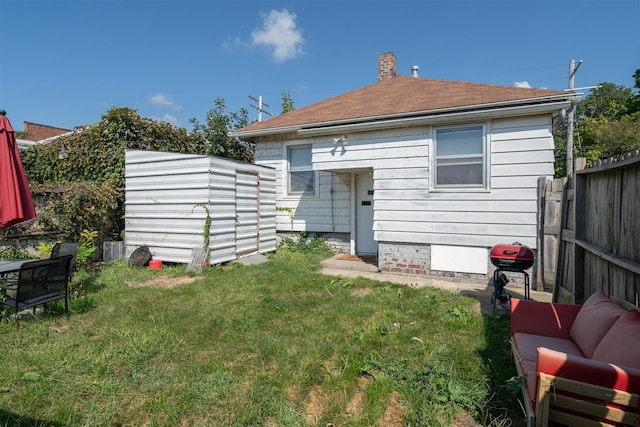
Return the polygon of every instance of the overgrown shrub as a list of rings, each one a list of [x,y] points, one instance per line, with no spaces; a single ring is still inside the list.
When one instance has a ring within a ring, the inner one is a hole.
[[[33,257],[30,254],[12,246],[8,246],[0,250],[0,259],[28,259]]]
[[[204,154],[206,150],[204,138],[200,135],[187,132],[185,128],[178,128],[168,123],[140,117],[135,109],[114,107],[102,116],[101,121],[77,132],[59,138],[47,144],[38,144],[20,153],[30,183],[49,183],[79,182],[97,184],[110,183],[114,189],[124,188],[125,160],[125,149],[139,149],[185,153]]]
[[[292,251],[306,252],[310,252],[318,250],[321,251],[327,251],[331,249],[320,233],[315,233],[312,238],[310,233],[307,231],[301,231],[296,238],[290,237],[282,237],[280,244],[280,248],[286,248]]]
[[[123,217],[120,211],[120,202],[122,194],[108,183],[97,185],[78,183],[67,183],[63,185],[40,184],[32,185],[32,192],[36,198],[41,197],[44,201],[39,205],[38,218],[39,228],[45,231],[60,231],[62,239],[68,241],[80,241],[83,230],[96,230],[96,240],[100,242],[112,240],[116,240],[123,227]]]

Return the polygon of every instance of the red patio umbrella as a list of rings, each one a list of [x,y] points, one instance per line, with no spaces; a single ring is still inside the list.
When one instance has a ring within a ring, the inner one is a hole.
[[[29,188],[12,127],[5,111],[0,110],[0,229],[8,228],[16,224],[36,217],[36,211]]]

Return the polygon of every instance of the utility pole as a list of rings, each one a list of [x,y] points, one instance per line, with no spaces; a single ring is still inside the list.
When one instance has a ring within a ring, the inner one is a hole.
[[[574,172],[574,157],[573,153],[574,147],[573,139],[574,125],[574,107],[572,104],[568,114],[567,132],[566,173],[567,177],[572,177]],[[569,64],[569,91],[573,91],[574,87],[574,76],[583,61],[579,60],[576,66],[575,60],[572,59]]]
[[[263,106],[269,107],[270,106],[262,101],[262,96],[259,96],[256,100],[256,98],[250,95],[248,97],[257,103],[257,105],[249,105],[254,108],[258,111],[258,122],[262,122],[262,114],[263,112],[269,115],[269,117],[273,115],[269,112],[263,109]]]

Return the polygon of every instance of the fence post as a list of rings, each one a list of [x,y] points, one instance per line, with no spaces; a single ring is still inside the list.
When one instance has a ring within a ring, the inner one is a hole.
[[[538,257],[537,264],[537,276],[536,280],[533,284],[533,290],[544,290],[545,284],[544,276],[545,272],[545,259],[546,255],[545,248],[544,230],[545,224],[546,191],[547,181],[547,177],[538,177],[538,216],[537,221],[538,225],[537,246],[537,253]]]

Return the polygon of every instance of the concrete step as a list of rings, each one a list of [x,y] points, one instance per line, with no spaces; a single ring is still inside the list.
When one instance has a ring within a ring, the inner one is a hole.
[[[347,270],[352,271],[373,272],[377,273],[379,271],[377,265],[372,262],[366,262],[365,259],[355,256],[351,256],[343,254],[337,254],[330,258],[321,262],[322,266],[327,269],[334,270]]]

